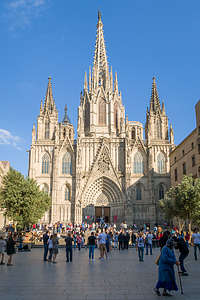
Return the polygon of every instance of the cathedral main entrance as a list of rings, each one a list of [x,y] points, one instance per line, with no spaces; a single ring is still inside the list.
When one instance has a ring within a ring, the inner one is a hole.
[[[100,222],[100,220],[104,220],[105,223],[110,223],[110,207],[100,206],[96,206],[95,209],[95,220],[96,222]]]

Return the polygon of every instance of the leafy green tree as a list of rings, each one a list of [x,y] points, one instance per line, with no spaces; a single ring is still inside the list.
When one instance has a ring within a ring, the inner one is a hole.
[[[195,179],[191,176],[184,176],[182,182],[176,186],[170,188],[166,194],[165,199],[160,201],[160,206],[164,211],[165,215],[171,218],[177,217],[179,221],[179,225],[184,222],[187,221],[189,225],[189,231],[191,232],[192,223],[196,224],[200,223],[200,178]]]
[[[41,190],[35,180],[29,178],[25,178],[22,174],[11,168],[10,171],[3,178],[2,186],[0,190],[0,207],[5,210],[5,215],[16,223],[20,226],[23,227],[36,223],[44,214],[50,206],[51,200],[47,193]]]

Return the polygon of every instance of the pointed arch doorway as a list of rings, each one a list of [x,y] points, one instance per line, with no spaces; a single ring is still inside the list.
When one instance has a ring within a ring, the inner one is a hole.
[[[103,176],[97,179],[92,183],[91,183],[86,191],[83,196],[82,209],[83,219],[93,220],[94,221],[98,221],[102,218],[104,221],[109,223],[112,222],[115,216],[113,212],[117,210],[120,211],[121,209],[121,216],[123,209],[123,197],[121,192],[119,188],[115,182],[108,178]]]

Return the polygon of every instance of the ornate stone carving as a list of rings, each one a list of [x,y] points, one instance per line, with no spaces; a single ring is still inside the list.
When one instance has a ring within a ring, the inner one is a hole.
[[[110,170],[110,163],[108,155],[106,151],[102,152],[102,153],[98,162],[98,170],[103,173]]]

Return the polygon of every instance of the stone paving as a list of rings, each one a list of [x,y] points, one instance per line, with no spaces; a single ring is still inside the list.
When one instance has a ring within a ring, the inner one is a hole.
[[[99,250],[96,250],[96,258],[94,262],[88,262],[88,250],[82,248],[80,252],[76,249],[73,254],[73,263],[65,263],[65,249],[59,249],[59,253],[57,259],[57,264],[54,264],[42,261],[43,249],[33,249],[28,253],[17,253],[14,257],[14,266],[10,267],[4,266],[0,266],[0,299],[3,300],[47,300],[120,300],[142,300],[146,299],[150,300],[164,298],[154,295],[153,288],[157,279],[157,271],[158,267],[154,264],[155,258],[159,252],[159,249],[154,250],[153,256],[145,256],[144,262],[139,262],[135,248],[122,251],[114,250],[108,259],[103,261],[98,260]],[[180,295],[180,291],[175,294],[173,299],[192,300],[198,300],[200,296],[200,282],[199,278],[200,272],[200,258],[196,263],[194,260],[192,248],[190,255],[186,262],[186,267],[191,276],[182,278],[184,289],[184,295]]]

